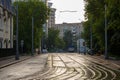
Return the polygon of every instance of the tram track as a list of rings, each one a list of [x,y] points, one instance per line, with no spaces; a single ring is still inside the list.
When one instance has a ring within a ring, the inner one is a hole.
[[[88,66],[85,65],[85,64],[81,64],[81,63],[79,63],[79,61],[77,61],[74,59],[73,58],[69,57],[71,59],[77,63],[82,67],[82,70],[85,74],[77,79],[80,79],[83,78],[84,79],[86,78],[87,79],[87,78],[92,80],[93,77],[95,76],[95,74],[94,71]],[[88,72],[92,71],[91,74],[93,74],[93,76],[92,75],[90,75],[90,73]],[[67,56],[68,57],[68,56]],[[89,74],[88,73],[89,73]]]
[[[101,63],[97,63],[97,61],[89,59],[89,57],[84,57],[86,60],[89,60],[94,65],[94,64],[97,65],[97,70],[102,70],[102,72],[105,72],[105,73],[107,75],[106,77],[100,78],[104,80],[109,80],[110,79],[110,80],[119,80],[118,77],[120,78],[119,76],[120,76],[120,75],[117,75],[117,73],[115,73],[116,71],[115,69],[111,69],[112,68],[102,65]],[[80,54],[79,57],[81,57]],[[112,76],[114,76],[112,77]],[[99,67],[99,68],[98,68]],[[119,72],[119,71],[118,71]],[[111,78],[110,77],[111,77]],[[106,78],[106,79],[105,79]],[[108,78],[108,79],[107,79]]]
[[[88,60],[90,59],[85,58],[86,62],[86,63],[82,62],[84,63],[80,63],[80,59],[78,58],[76,60],[76,57],[72,55],[69,55],[69,56],[65,54],[61,55],[57,54],[56,56],[55,54],[53,58],[52,56],[53,64],[52,64],[54,67],[54,57],[59,57],[60,61],[63,61],[61,62],[65,65],[64,69],[60,67],[57,68],[59,69],[56,69],[53,73],[48,76],[49,75],[45,75],[49,77],[44,78],[46,79],[53,80],[57,79],[60,80],[73,80],[71,79],[76,80],[74,79],[83,80],[89,80],[87,79],[92,80],[104,80],[109,79],[114,80],[116,78],[116,74],[111,70],[107,69],[109,68],[103,67],[101,65],[97,65],[95,62]],[[79,64],[80,67],[71,67],[68,65],[66,64],[70,63],[66,61],[68,60],[69,61],[73,60],[71,61],[75,63],[73,64]],[[85,64],[88,63],[88,62],[92,64],[90,66]],[[111,78],[108,78],[109,75]],[[81,56],[77,56],[79,57]],[[70,68],[72,69],[69,69]],[[67,70],[64,70],[65,69]],[[56,75],[53,75],[54,74]]]
[[[99,78],[101,80],[103,79],[104,80],[104,79],[107,79],[108,80],[108,79],[115,80],[116,74],[112,70],[109,70],[108,68],[105,67],[103,67],[92,62],[92,63],[94,66],[93,67],[96,68],[94,69],[95,72],[95,69],[96,69],[96,72],[98,72],[99,75],[95,77],[94,80],[98,80]],[[105,77],[103,77],[102,73],[105,73],[106,76]],[[79,63],[78,61],[76,61],[77,60],[72,58],[73,60]],[[100,69],[99,67],[101,67]],[[105,70],[105,71],[102,70]],[[92,78],[89,78],[92,79]],[[108,75],[108,74],[110,74]],[[108,77],[109,76],[109,78]],[[110,77],[112,77],[110,78]],[[68,56],[67,56],[68,57]],[[70,58],[71,58],[71,57]],[[87,59],[88,60],[88,59]],[[96,66],[95,66],[96,65]],[[88,69],[88,68],[87,69]],[[106,71],[106,72],[105,72]],[[108,79],[107,79],[108,78]]]
[[[47,66],[49,69],[41,74],[38,75],[40,76],[30,80],[119,80],[120,78],[120,74],[119,76],[120,73],[119,72],[115,72],[117,71],[113,70],[112,69],[100,64],[101,63],[97,63],[97,61],[94,61],[89,58],[90,57],[81,56],[83,55],[74,54],[76,55],[72,54],[73,55],[65,54],[50,54],[48,58]],[[119,74],[116,74],[118,73],[119,73]]]
[[[51,78],[48,79],[53,80],[55,80],[56,77],[56,79],[65,80],[69,77],[76,75],[76,72],[74,72],[75,69],[74,68],[70,68],[66,65],[64,61],[61,57],[57,55],[57,58],[58,56],[60,60],[64,63],[65,67],[63,67],[67,69],[66,70],[64,73],[61,73]],[[63,76],[61,75],[65,74],[67,73],[67,75]],[[59,68],[60,68],[60,67],[59,66]],[[61,76],[63,77],[60,77]],[[58,79],[58,77],[59,77],[59,78]]]
[[[79,67],[80,65],[78,67],[80,70],[81,68],[82,74],[83,75],[79,74],[81,72],[79,71],[77,71],[75,68],[77,68],[72,66],[73,69],[74,67],[75,71],[74,69],[75,73],[78,72],[80,72],[78,74],[81,75],[81,77],[82,77],[87,74],[86,69],[85,71],[84,67]],[[74,76],[66,78],[66,79],[64,80],[69,79],[73,77],[77,75],[74,75]],[[66,60],[64,58],[65,54],[64,56],[60,57],[64,59],[62,60]],[[70,60],[75,61],[73,60],[67,56],[65,58],[67,58],[68,57]],[[80,80],[80,76],[78,77]],[[84,78],[86,78],[85,76]],[[77,62],[77,64],[78,64],[78,63]],[[69,65],[69,67],[70,67],[70,66]]]

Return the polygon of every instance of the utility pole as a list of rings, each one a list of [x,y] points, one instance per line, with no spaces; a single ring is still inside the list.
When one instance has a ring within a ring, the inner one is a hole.
[[[19,35],[18,28],[18,5],[17,3],[16,10],[16,51],[15,60],[19,60],[19,49],[18,44],[19,46],[18,41],[18,33]]]
[[[79,27],[79,40],[78,38],[79,42],[78,41],[79,45],[79,55],[80,53],[80,47],[81,49],[80,41],[81,37],[80,26]]]
[[[90,27],[90,48],[92,51],[92,43],[93,45],[92,40],[92,24]]]
[[[32,16],[32,54],[31,54],[33,57],[34,53],[34,18]]]
[[[107,20],[106,15],[107,7],[105,3],[105,59],[108,59],[108,55],[107,48]]]

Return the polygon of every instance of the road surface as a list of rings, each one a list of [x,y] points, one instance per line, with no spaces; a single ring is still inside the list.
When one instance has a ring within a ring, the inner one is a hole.
[[[15,79],[18,80],[120,80],[120,72],[119,68],[115,66],[112,64],[106,63],[108,62],[103,62],[102,60],[95,58],[93,58],[87,55],[82,55],[75,53],[65,53],[67,54],[60,53],[56,53],[54,54],[48,54],[48,57],[46,62],[47,62],[45,67],[42,71],[38,71],[37,74],[35,74]]]

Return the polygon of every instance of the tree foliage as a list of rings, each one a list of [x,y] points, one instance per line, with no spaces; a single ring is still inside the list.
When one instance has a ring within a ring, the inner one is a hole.
[[[18,21],[19,29],[19,44],[21,40],[24,40],[24,45],[26,49],[27,47],[27,50],[30,50],[31,49],[32,37],[32,16],[34,19],[34,48],[38,47],[40,43],[40,39],[42,34],[42,26],[45,22],[46,24],[46,19],[48,18],[49,10],[46,5],[47,4],[45,4],[42,2],[38,0],[29,0],[25,1],[18,1],[14,2],[15,7],[17,4],[18,6],[18,15],[19,23]],[[16,18],[14,18],[14,26],[16,26]],[[16,32],[16,27],[14,27],[14,35]]]
[[[115,0],[107,0],[107,5],[108,3],[107,12],[108,10],[107,15],[107,16],[109,20],[108,21],[108,36],[109,44],[109,48],[112,53],[117,54],[119,55],[120,49],[120,8],[119,4],[120,6],[120,1],[119,0],[113,1]]]
[[[69,31],[65,31],[64,34],[63,40],[65,41],[65,45],[66,49],[70,46],[72,46],[73,41],[72,43],[73,36],[71,32],[72,31],[67,30]]]
[[[113,53],[117,53],[120,52],[119,47],[120,49],[120,5],[119,7],[120,3],[120,0],[115,0],[117,1],[111,0],[84,0],[85,2],[85,16],[87,21],[85,22],[84,23],[84,37],[88,43],[89,45],[90,41],[90,28],[92,28],[93,45],[94,50],[95,48],[98,49],[103,50],[105,49],[104,44],[105,46],[105,37],[104,39],[105,35],[105,4],[107,7],[106,13],[107,17],[107,26],[108,36],[107,34],[108,38],[108,48],[109,52]]]
[[[63,49],[65,44],[63,40],[64,39],[59,38],[59,30],[55,30],[54,28],[50,28],[48,32],[48,36],[47,41],[48,50],[51,50],[52,48],[52,50],[56,48],[57,49]]]

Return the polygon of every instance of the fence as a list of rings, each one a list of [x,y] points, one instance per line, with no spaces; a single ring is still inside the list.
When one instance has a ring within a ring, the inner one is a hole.
[[[0,49],[0,57],[5,57],[15,55],[15,49],[11,48],[7,49]]]

